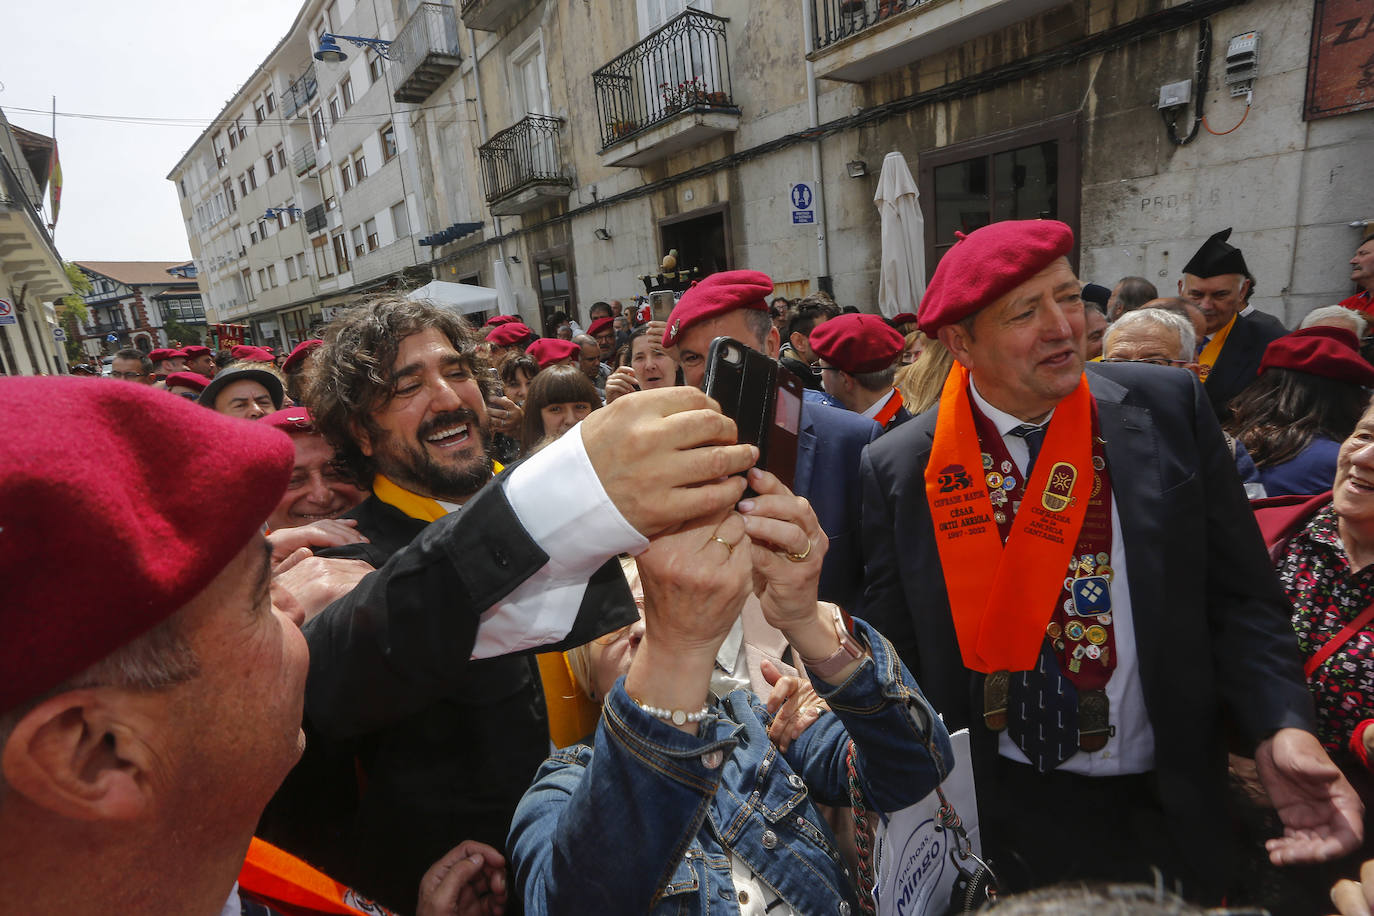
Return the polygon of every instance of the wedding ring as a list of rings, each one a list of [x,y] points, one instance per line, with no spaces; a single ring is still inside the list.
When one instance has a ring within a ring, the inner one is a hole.
[[[733,552],[733,545],[724,539],[718,536],[713,536],[712,540],[717,542],[724,546],[731,555]]]
[[[787,552],[785,556],[789,561],[796,562],[802,562],[807,559],[812,549],[814,542],[808,538],[808,545],[805,551],[799,554]]]

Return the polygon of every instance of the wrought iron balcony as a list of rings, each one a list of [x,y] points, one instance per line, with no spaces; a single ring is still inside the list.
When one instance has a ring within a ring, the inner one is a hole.
[[[317,95],[318,86],[313,62],[307,68],[304,73],[290,84],[282,98],[283,116],[288,119],[306,115],[308,103]]]
[[[725,27],[728,19],[690,8],[593,73],[593,83],[597,98],[603,151],[687,113],[729,112],[737,118],[739,110],[732,97]]]
[[[296,176],[300,176],[305,174],[316,167],[317,162],[315,150],[313,144],[307,140],[302,147],[293,153],[292,160]]]
[[[468,28],[485,31],[496,31],[520,6],[519,0],[462,0],[461,14],[463,25]]]
[[[422,2],[391,44],[391,71],[396,88],[393,95],[396,102],[418,103],[427,100],[459,65],[461,59],[459,47],[457,17],[452,3]]]
[[[99,336],[103,337],[112,334],[120,335],[130,330],[123,321],[111,322],[95,322],[90,324],[89,329],[88,336]]]
[[[562,164],[558,141],[562,119],[545,115],[531,114],[495,135],[479,149],[487,200],[494,216],[513,215],[536,207],[554,197],[567,197],[573,183]]]
[[[815,35],[816,49],[819,50],[884,21],[909,8],[913,8],[929,2],[931,0],[813,0],[812,10],[815,21]]]
[[[319,204],[306,210],[304,216],[304,220],[307,233],[312,233],[321,231],[325,229],[327,225],[327,211],[325,205]]]

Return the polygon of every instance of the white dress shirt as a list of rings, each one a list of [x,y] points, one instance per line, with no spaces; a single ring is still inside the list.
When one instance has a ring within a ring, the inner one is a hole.
[[[1145,705],[1135,641],[1133,615],[1127,570],[1127,558],[1115,494],[1111,499],[1112,548],[1110,555],[1114,575],[1110,586],[1113,626],[1117,663],[1105,688],[1109,703],[1109,723],[1116,730],[1101,750],[1096,752],[1079,751],[1060,764],[1058,770],[1092,776],[1110,776],[1147,772],[1154,768],[1154,736]],[[984,399],[970,380],[970,392],[977,406],[996,428],[1024,479],[1029,450],[1023,438],[1010,434],[1010,430],[1022,425],[1023,421],[993,406]],[[1005,731],[999,736],[999,754],[1013,760],[1029,764],[1029,760]],[[1120,477],[1114,483],[1126,483]]]

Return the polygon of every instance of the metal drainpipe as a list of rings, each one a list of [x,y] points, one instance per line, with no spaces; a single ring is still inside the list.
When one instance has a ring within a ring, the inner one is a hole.
[[[474,93],[476,101],[476,114],[481,145],[485,144],[489,139],[480,79],[480,72],[475,35],[472,29],[468,27],[467,32],[470,47],[472,51],[472,77],[474,85]],[[493,215],[493,221],[494,229],[498,238],[497,245],[499,258],[505,263],[504,243],[499,239],[503,234],[500,217]]]
[[[818,285],[823,289],[831,285],[828,253],[827,230],[820,138],[811,141],[811,159],[814,188],[814,204],[816,215],[816,238],[818,249]],[[815,129],[819,124],[817,85],[813,62],[808,58],[805,65],[809,127]],[[813,0],[801,0],[805,48],[809,50],[815,47],[814,17]]]

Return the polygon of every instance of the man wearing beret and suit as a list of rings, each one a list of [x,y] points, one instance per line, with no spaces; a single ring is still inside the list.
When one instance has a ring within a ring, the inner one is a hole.
[[[307,733],[321,750],[274,804],[272,823],[286,844],[383,903],[404,912],[413,911],[415,888],[425,869],[457,839],[472,838],[501,849],[516,805],[549,747],[551,722],[531,648],[576,646],[639,618],[615,554],[643,550],[644,536],[605,494],[638,475],[639,497],[672,503],[661,491],[683,473],[671,440],[652,419],[656,398],[637,398],[578,427],[494,483],[487,431],[489,376],[476,360],[477,335],[447,309],[389,296],[356,308],[330,325],[312,362],[307,397],[311,415],[352,476],[370,483],[372,495],[350,514],[367,542],[320,553],[366,561],[379,569],[303,627],[313,655],[306,693]],[[325,809],[331,800],[347,820],[341,837],[296,830],[292,811]],[[361,773],[356,801],[343,789],[335,763],[342,748]],[[616,463],[618,481],[603,486],[595,469],[601,459]],[[708,502],[721,486],[738,495],[743,485],[725,480],[700,492]],[[587,429],[618,429],[616,445]],[[488,609],[478,629],[467,609]],[[381,385],[367,369],[370,365],[385,367]],[[311,794],[328,780],[330,799]],[[692,410],[707,402],[694,391]]]
[[[808,499],[830,541],[820,582],[820,597],[855,613],[861,600],[863,567],[859,542],[859,494],[857,474],[860,451],[882,431],[872,420],[808,399],[803,402],[793,492]],[[776,360],[780,350],[780,334],[771,322],[766,298],[773,290],[771,279],[759,271],[735,270],[710,275],[687,289],[672,311],[663,338],[664,349],[674,348],[687,385],[703,387],[710,343],[718,336],[728,336]]]
[[[944,256],[921,304],[921,329],[950,348],[957,360],[938,406],[870,445],[863,463],[866,616],[892,641],[950,728],[969,727],[984,846],[1007,890],[1081,878],[1149,880],[1154,865],[1196,899],[1220,899],[1227,877],[1226,756],[1228,735],[1253,747],[1266,787],[1288,829],[1305,833],[1269,842],[1271,860],[1279,864],[1327,860],[1354,849],[1362,831],[1358,799],[1312,735],[1312,712],[1283,598],[1211,409],[1191,373],[1152,366],[1092,364],[1084,376],[1084,325],[1079,283],[1065,257],[1074,245],[1070,228],[1055,220],[994,223],[962,238]]]
[[[1197,342],[1199,373],[1217,418],[1224,421],[1230,416],[1229,402],[1256,377],[1264,351],[1269,342],[1286,333],[1286,328],[1273,316],[1247,308],[1246,301],[1252,284],[1242,252],[1227,242],[1232,230],[1228,228],[1210,236],[1185,266],[1178,285],[1179,295],[1198,305],[1206,319],[1206,335]]]
[[[864,314],[845,314],[829,320],[817,326],[810,336],[810,347],[818,357],[822,385],[826,393],[842,407],[875,421],[886,433],[912,417],[903,404],[902,396],[893,386],[897,363],[905,344],[905,337],[880,316]]]

